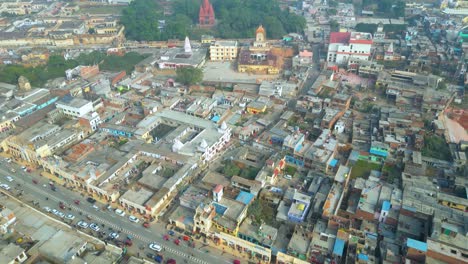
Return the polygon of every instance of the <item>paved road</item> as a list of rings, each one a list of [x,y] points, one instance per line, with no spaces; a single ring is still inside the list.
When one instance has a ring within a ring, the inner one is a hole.
[[[18,165],[5,163],[3,158],[0,158],[0,182],[9,184],[14,194],[18,192],[14,187],[24,190],[24,195],[19,198],[26,202],[33,200],[37,201],[41,210],[46,206],[52,209],[58,209],[58,202],[64,202],[71,210],[62,211],[66,214],[70,213],[74,214],[76,218],[73,223],[83,220],[87,222],[94,222],[100,225],[105,224],[103,230],[109,233],[109,227],[116,231],[122,232],[119,239],[124,238],[128,235],[133,236],[134,246],[144,245],[147,253],[151,251],[147,246],[150,242],[155,242],[162,245],[164,258],[174,258],[179,261],[185,259],[190,263],[199,263],[203,264],[216,263],[232,263],[232,260],[227,260],[215,255],[211,252],[207,253],[203,250],[196,248],[192,248],[183,242],[178,246],[171,241],[164,241],[163,236],[166,232],[164,226],[155,224],[149,229],[142,227],[141,223],[133,223],[129,221],[127,217],[121,217],[112,212],[105,210],[96,210],[79,194],[61,186],[57,186],[57,191],[53,192],[47,184],[48,180],[34,173],[26,173],[21,170]],[[11,175],[16,181],[8,183],[3,176]],[[79,205],[75,205],[73,202],[76,198],[83,202]],[[92,220],[85,220],[86,215],[90,216]],[[11,167],[16,169],[15,173],[10,172]],[[33,178],[37,180],[38,184],[32,182]],[[103,204],[97,206],[103,208]],[[21,183],[21,187],[16,185]]]

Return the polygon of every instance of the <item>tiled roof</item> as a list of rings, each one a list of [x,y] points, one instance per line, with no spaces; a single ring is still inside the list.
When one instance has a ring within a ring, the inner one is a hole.
[[[331,32],[330,35],[330,43],[348,43],[350,38],[351,34],[350,32]]]

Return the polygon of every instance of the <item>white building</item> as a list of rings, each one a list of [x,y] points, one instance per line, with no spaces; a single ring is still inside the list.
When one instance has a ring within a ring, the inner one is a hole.
[[[237,57],[239,47],[238,46],[238,42],[236,41],[216,41],[215,43],[210,46],[210,60],[213,61],[218,61],[235,60]]]
[[[176,111],[170,110],[165,110],[148,116],[137,125],[137,129],[135,133],[136,137],[140,138],[148,142],[155,142],[159,141],[170,142],[172,152],[187,156],[199,156],[203,163],[210,161],[230,140],[231,136],[231,129],[224,121],[219,127],[211,121]],[[172,127],[173,131],[169,133],[162,138],[157,138],[154,132],[158,130],[158,125],[168,126]]]
[[[327,61],[330,63],[334,63],[342,65],[347,64],[357,63],[362,60],[366,61],[370,60],[371,54],[371,49],[373,42],[372,36],[370,33],[356,32],[331,32],[330,35],[330,41],[328,50]]]
[[[56,107],[61,110],[64,114],[68,116],[77,118],[87,114],[93,111],[93,105],[91,101],[89,101],[82,99],[69,96],[63,98],[58,102],[56,103]]]

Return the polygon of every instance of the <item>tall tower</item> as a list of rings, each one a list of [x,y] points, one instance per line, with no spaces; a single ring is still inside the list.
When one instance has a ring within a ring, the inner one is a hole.
[[[214,26],[215,22],[215,16],[213,7],[209,0],[203,0],[201,7],[200,5],[199,16],[199,25],[203,27],[210,27]]]

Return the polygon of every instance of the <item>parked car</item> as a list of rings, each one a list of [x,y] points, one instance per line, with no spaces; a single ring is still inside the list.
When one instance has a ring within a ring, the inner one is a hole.
[[[68,220],[74,220],[75,218],[76,217],[72,214],[69,214],[64,217]]]
[[[9,182],[11,182],[15,180],[10,176],[6,176],[5,179]]]
[[[116,209],[115,212],[116,214],[121,216],[124,217],[125,216],[125,212],[124,212],[120,209]]]
[[[44,207],[44,210],[48,213],[50,213],[52,210],[48,207]]]
[[[291,180],[292,178],[292,176],[288,174],[289,175],[284,175],[283,177],[288,180]]]
[[[158,263],[162,263],[164,258],[163,257],[163,256],[159,254],[153,259]]]
[[[138,221],[140,220],[136,217],[132,215],[130,215],[129,218],[130,221],[136,223],[140,222]]]
[[[93,198],[89,197],[86,199],[89,203],[94,203],[97,201]]]
[[[12,188],[7,184],[0,184],[0,187],[8,191],[9,190]]]
[[[115,232],[109,234],[109,238],[113,239],[117,239],[119,236],[119,234]]]
[[[89,228],[96,232],[98,232],[100,229],[98,225],[94,223],[91,223],[89,226]]]
[[[172,259],[169,259],[166,263],[167,264],[176,264],[176,260]]]
[[[86,224],[86,222],[81,220],[81,221],[78,222],[77,225],[82,228],[87,228],[89,226],[87,222]]]

